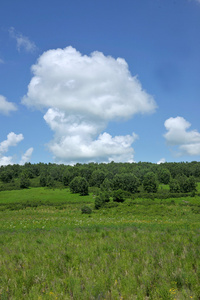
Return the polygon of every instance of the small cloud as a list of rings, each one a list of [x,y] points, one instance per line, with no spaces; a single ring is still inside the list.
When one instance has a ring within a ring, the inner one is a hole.
[[[200,134],[197,130],[193,130],[189,131],[188,130],[191,126],[191,124],[182,117],[177,116],[176,118],[170,118],[165,121],[164,125],[168,132],[164,134],[166,141],[169,146],[178,146],[179,150],[178,156],[185,155],[200,155]]]
[[[0,95],[0,113],[6,115],[10,115],[8,114],[12,111],[16,111],[17,109],[16,105],[14,103],[10,102],[8,102],[4,96]]]
[[[4,62],[1,58],[0,60],[0,64],[4,64]]]
[[[28,149],[22,156],[21,160],[19,164],[22,165],[23,165],[28,162],[30,161],[33,151],[33,148],[32,147]]]
[[[3,153],[7,152],[9,148],[9,147],[14,146],[16,146],[18,143],[24,139],[23,134],[15,134],[14,132],[10,132],[7,136],[7,139],[0,143],[0,154]]]
[[[9,148],[9,147],[14,146],[18,146],[16,145],[24,139],[24,138],[22,134],[15,134],[14,132],[10,132],[7,136],[7,139],[0,143],[0,166],[2,165],[6,165],[13,164],[13,160],[14,156],[5,156],[2,154],[8,152]]]
[[[165,163],[166,161],[166,159],[165,158],[161,158],[157,163],[158,164]]]
[[[19,53],[22,49],[26,51],[27,52],[33,53],[37,48],[34,42],[30,41],[30,39],[28,37],[24,36],[20,33],[16,31],[14,27],[10,27],[9,32],[10,36],[14,39],[16,40],[17,44],[17,49]]]

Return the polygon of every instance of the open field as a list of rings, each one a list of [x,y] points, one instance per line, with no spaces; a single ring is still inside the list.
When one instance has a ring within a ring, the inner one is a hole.
[[[55,189],[36,188],[25,190],[0,192],[0,267],[1,271],[0,284],[0,299],[127,299],[200,299],[200,197],[191,197],[176,199],[159,200],[141,199],[127,200],[115,207],[97,210],[93,210],[91,215],[81,214],[81,207],[85,205],[94,208],[94,199],[92,195],[82,197],[71,193],[65,189]]]

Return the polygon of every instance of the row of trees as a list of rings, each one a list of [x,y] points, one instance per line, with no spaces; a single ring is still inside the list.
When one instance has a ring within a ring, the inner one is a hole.
[[[74,166],[51,164],[43,164],[45,163],[33,164],[27,163],[23,166],[15,165],[4,166],[0,167],[0,176],[1,184],[16,183],[22,188],[26,188],[34,181],[37,186],[50,187],[59,186],[69,186],[72,192],[84,195],[88,193],[88,187],[93,187],[102,188],[105,190],[121,190],[126,191],[132,194],[144,191],[148,193],[156,193],[158,189],[159,184],[169,184],[170,191],[174,193],[187,193],[196,190],[196,181],[200,181],[200,162],[182,163],[166,163],[158,165],[156,164],[143,162],[135,163],[116,163],[112,162],[108,164],[101,163],[77,164]]]

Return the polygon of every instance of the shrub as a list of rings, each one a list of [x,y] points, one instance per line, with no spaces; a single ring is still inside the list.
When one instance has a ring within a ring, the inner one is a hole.
[[[105,203],[104,199],[100,196],[97,196],[95,199],[95,209],[98,209],[102,207]]]
[[[82,214],[91,214],[92,213],[92,209],[91,208],[87,206],[84,206],[81,208]]]
[[[109,192],[105,191],[104,192],[100,192],[98,196],[96,197],[95,202],[95,208],[98,209],[103,206],[110,201],[110,197]]]
[[[114,190],[113,197],[113,201],[116,202],[124,202],[125,201],[124,194],[123,190],[119,189],[115,191]]]

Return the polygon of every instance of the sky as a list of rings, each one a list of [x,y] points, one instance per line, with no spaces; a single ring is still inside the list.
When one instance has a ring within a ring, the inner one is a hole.
[[[60,0],[19,0],[2,0],[0,4],[0,165],[32,163],[59,163],[70,164],[96,162],[135,162],[144,161],[154,163],[192,161],[200,161],[200,23],[200,0]]]

